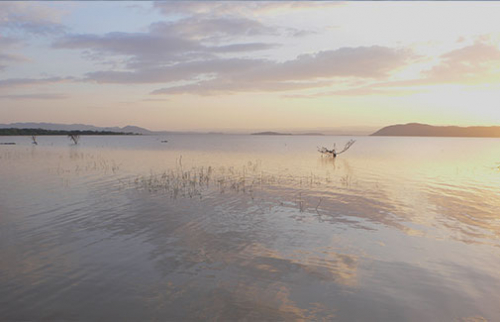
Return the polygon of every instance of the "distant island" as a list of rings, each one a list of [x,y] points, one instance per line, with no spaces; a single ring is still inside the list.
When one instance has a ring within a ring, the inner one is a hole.
[[[48,123],[32,123],[25,122],[21,123],[0,124],[0,129],[24,129],[22,130],[31,129],[57,131],[66,131],[70,132],[81,131],[102,132],[98,135],[112,135],[112,133],[119,133],[119,135],[128,134],[140,134],[144,135],[167,134],[170,132],[157,132],[135,126],[115,127],[99,127],[91,125],[81,124],[70,124]],[[90,134],[78,133],[81,135],[96,135],[94,134]],[[57,135],[59,134],[44,134],[46,135]],[[20,136],[24,134],[16,134]],[[40,135],[45,135],[43,134],[37,134]]]
[[[131,132],[123,132],[101,131],[92,131],[88,130],[82,131],[49,130],[41,129],[28,129],[8,128],[0,129],[0,136],[29,136],[36,135],[34,136],[59,135],[71,135],[69,134],[78,135],[138,135]]]
[[[268,131],[266,132],[251,133],[251,135],[274,135],[281,136],[279,135],[288,136],[292,136],[290,135],[299,136],[322,136],[325,134],[321,133],[317,133],[313,132],[307,133],[284,133]]]
[[[116,133],[119,135],[129,134],[152,135],[190,134],[207,134],[202,132],[190,131],[154,131],[141,127],[130,125],[123,127],[100,127],[92,125],[75,123],[73,124],[47,123],[43,122],[16,122],[18,123],[0,124],[0,129],[9,129],[13,128],[18,129],[38,129],[56,131],[70,131],[68,132],[83,131],[104,132],[99,135],[114,135],[108,132]],[[209,134],[225,134],[221,132],[210,132]],[[92,134],[87,134],[79,133],[82,135],[94,135]],[[53,136],[57,134],[49,134]]]
[[[145,128],[132,125],[128,125],[123,127],[113,126],[102,127],[93,125],[77,123],[69,124],[38,122],[16,122],[7,124],[0,124],[0,129],[38,129],[58,131],[90,131],[124,133],[129,133],[145,135],[164,135],[187,134],[224,135],[222,134],[269,135],[320,136],[327,135],[349,136],[368,135],[376,129],[372,127],[360,129],[359,127],[352,130],[347,126],[331,129],[312,129],[290,130],[282,129],[283,132],[275,131],[271,131],[252,133],[248,130],[237,130],[229,132],[224,132],[217,130],[212,130],[207,132],[203,131],[187,130],[180,131],[176,130],[164,130],[156,131]]]
[[[253,133],[250,135],[293,135],[290,133],[281,133],[277,132],[267,131],[268,132],[263,132]]]
[[[308,136],[322,136],[325,134],[321,133],[316,133],[313,132],[309,133],[300,133],[295,135]]]
[[[479,126],[466,127],[450,126],[435,126],[417,123],[410,123],[406,124],[399,124],[385,127],[370,135],[373,136],[410,136],[433,137],[500,137],[500,126],[491,126],[487,127]]]

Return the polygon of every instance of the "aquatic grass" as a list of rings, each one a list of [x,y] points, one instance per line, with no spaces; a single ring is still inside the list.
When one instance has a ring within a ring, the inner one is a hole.
[[[195,166],[188,169],[184,169],[180,161],[175,168],[156,173],[151,170],[149,175],[138,176],[133,180],[137,187],[150,191],[175,191],[174,195],[191,196],[197,196],[214,186],[221,194],[227,191],[247,193],[257,186],[291,186],[309,188],[333,183],[333,180],[328,176],[324,178],[318,176],[311,172],[309,175],[299,175],[295,176],[291,174],[280,175],[270,174],[263,171],[255,167],[250,168],[244,167],[237,169],[231,166],[226,168],[222,166],[216,169],[211,166]],[[347,180],[346,178],[340,178],[341,183]]]
[[[184,198],[216,198],[218,194],[240,194],[255,204],[262,202],[266,204],[281,204],[298,209],[301,212],[320,212],[323,205],[328,205],[328,200],[318,201],[318,195],[327,190],[351,189],[352,179],[348,176],[343,177],[332,172],[320,175],[312,171],[304,173],[297,173],[287,170],[278,173],[266,170],[261,161],[248,161],[238,166],[234,165],[225,166],[213,165],[206,165],[186,166],[182,155],[175,159],[175,163],[159,171],[151,169],[141,175],[136,172],[121,171],[121,163],[111,159],[107,159],[104,155],[88,153],[74,147],[66,154],[55,155],[49,154],[54,158],[52,165],[48,164],[48,171],[60,176],[62,181],[67,185],[74,180],[76,176],[94,176],[110,175],[110,180],[116,180],[116,185],[121,190],[131,188],[157,194],[163,194],[171,199]],[[28,151],[7,150],[0,154],[0,159],[19,159]]]
[[[277,175],[268,173],[262,170],[260,164],[251,162],[239,168],[232,166],[227,167],[195,166],[186,169],[182,164],[182,158],[178,158],[175,167],[159,172],[150,171],[148,175],[138,175],[130,182],[136,189],[152,193],[164,194],[173,199],[182,198],[197,198],[201,199],[216,196],[213,194],[225,194],[232,193],[245,195],[261,208],[259,202],[272,203],[276,202],[283,206],[295,208],[301,213],[310,212],[320,214],[323,198],[315,195],[316,191],[324,189],[330,189],[334,187],[347,189],[351,178],[339,178],[335,180],[329,175],[324,178],[311,172],[307,175],[295,175],[288,173]]]

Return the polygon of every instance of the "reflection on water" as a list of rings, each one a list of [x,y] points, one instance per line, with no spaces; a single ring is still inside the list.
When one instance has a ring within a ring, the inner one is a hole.
[[[500,218],[498,212],[500,204],[500,141],[492,139],[382,138],[358,138],[356,146],[337,159],[319,156],[315,147],[346,141],[337,137],[267,137],[219,135],[180,135],[168,137],[168,144],[160,144],[164,137],[83,137],[79,146],[70,146],[64,137],[40,137],[38,146],[31,146],[27,137],[8,138],[18,145],[0,147],[0,320],[286,320],[399,320],[492,321],[500,319]]]

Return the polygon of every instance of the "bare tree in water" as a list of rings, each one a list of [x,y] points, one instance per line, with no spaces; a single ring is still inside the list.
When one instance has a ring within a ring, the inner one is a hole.
[[[75,145],[77,145],[80,138],[80,135],[78,134],[76,134],[72,133],[74,134],[69,134],[68,137],[72,140]]]
[[[332,150],[330,150],[325,147],[318,148],[318,151],[321,153],[325,155],[331,155],[334,157],[335,157],[340,154],[343,153],[349,149],[355,142],[355,140],[351,140],[353,139],[349,140],[341,151],[336,151],[336,145],[334,142],[334,146]]]

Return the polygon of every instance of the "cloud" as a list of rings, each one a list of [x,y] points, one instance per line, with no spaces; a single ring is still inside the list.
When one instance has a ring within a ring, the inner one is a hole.
[[[260,43],[253,42],[215,46],[206,46],[196,41],[168,34],[160,35],[148,33],[131,33],[113,32],[102,36],[85,34],[81,35],[68,35],[60,39],[53,44],[53,48],[78,49],[86,49],[95,51],[102,54],[111,54],[128,56],[132,56],[137,61],[153,61],[160,63],[182,60],[184,55],[188,55],[188,58],[205,57],[212,52],[224,53],[263,50],[276,47],[278,44]],[[189,56],[190,53],[194,55]]]
[[[16,30],[22,30],[28,33],[39,35],[61,34],[67,31],[66,27],[59,24],[51,23],[24,22],[19,21],[17,22],[10,22],[5,24],[1,27]]]
[[[423,87],[434,85],[456,84],[463,85],[494,84],[500,84],[500,50],[498,46],[494,44],[477,41],[474,43],[448,52],[440,56],[438,63],[426,70],[421,71],[419,77],[411,79],[397,80],[367,81],[358,86],[351,86],[345,89],[322,92],[314,94],[306,95],[306,97],[313,97],[339,95],[353,96],[368,95],[409,95],[427,90]]]
[[[101,83],[121,83],[125,84],[140,83],[172,83],[172,86],[154,91],[153,94],[163,94],[183,93],[187,92],[204,94],[220,92],[251,91],[279,91],[324,86],[332,83],[333,78],[380,78],[386,77],[393,71],[407,64],[414,55],[409,51],[385,47],[373,46],[369,47],[341,48],[336,50],[324,51],[313,54],[302,55],[292,60],[281,62],[265,59],[216,58],[189,62],[182,62],[168,66],[153,68],[143,68],[132,71],[101,71],[86,74],[86,80]],[[173,84],[181,81],[189,83],[180,85]]]
[[[67,29],[60,22],[62,11],[47,6],[41,3],[32,2],[10,1],[0,1],[0,30],[9,31],[22,31],[30,34],[43,35],[64,33]]]
[[[18,45],[19,41],[15,39],[7,37],[3,37],[0,34],[0,71],[4,70],[8,66],[7,64],[25,61],[29,60],[27,58],[21,55],[17,54],[13,54],[5,51]]]
[[[8,89],[16,87],[32,86],[43,85],[48,85],[58,83],[63,83],[68,82],[76,80],[71,77],[50,77],[48,78],[15,78],[0,80],[0,90],[4,89]]]
[[[22,61],[23,59],[18,56],[9,54],[6,54],[0,53],[0,62],[3,61]]]
[[[203,46],[196,42],[178,37],[169,35],[156,35],[149,33],[133,33],[113,32],[101,36],[99,35],[86,34],[68,35],[60,39],[53,44],[53,48],[78,49],[82,49],[91,50],[103,55],[108,54],[131,56],[136,61],[155,61],[158,63],[162,63],[179,60],[183,54],[186,55],[203,50]]]
[[[52,47],[62,49],[81,49],[86,51],[89,57],[114,55],[122,58],[124,68],[135,69],[151,66],[155,68],[184,61],[214,58],[216,54],[223,54],[259,51],[274,48],[277,44],[254,42],[247,42],[213,45],[205,44],[198,40],[183,36],[171,30],[161,32],[153,27],[154,31],[143,33],[130,33],[116,32],[99,35],[84,34],[76,35],[66,35],[55,42]]]
[[[440,84],[475,84],[500,82],[500,48],[495,44],[491,44],[477,41],[472,44],[448,52],[440,56],[438,63],[426,70],[422,71],[420,77],[415,79],[382,83],[381,86],[399,86],[403,87],[410,86],[433,85]]]
[[[294,98],[314,98],[318,97],[339,96],[360,96],[371,95],[396,96],[402,96],[411,95],[422,91],[414,89],[395,88],[387,87],[388,88],[381,87],[377,87],[368,85],[368,86],[359,87],[353,88],[322,92],[311,94],[295,95]]]
[[[28,60],[24,57],[19,55],[17,55],[2,53],[0,51],[0,71],[4,70],[7,66],[5,63],[18,62],[26,61]]]
[[[344,5],[340,2],[330,1],[240,1],[236,2],[230,1],[167,1],[163,2],[155,2],[153,6],[166,16],[179,15],[189,16],[198,15],[225,16],[243,15],[252,16],[281,11],[312,9],[318,9],[335,6]]]
[[[315,78],[330,77],[370,77],[382,75],[389,71],[392,65],[399,63],[400,53],[388,57],[389,64],[378,60],[380,56],[386,56],[393,53],[384,47],[362,48],[345,48],[335,51],[326,51],[313,54],[299,56],[294,61],[279,62],[268,59],[245,57],[253,52],[269,50],[279,47],[278,43],[255,41],[264,37],[281,37],[285,35],[293,37],[302,37],[311,33],[288,27],[284,28],[266,25],[253,17],[243,15],[251,12],[290,8],[301,5],[290,3],[261,3],[257,4],[247,3],[228,6],[224,3],[193,3],[168,3],[154,4],[164,13],[166,9],[171,14],[178,12],[190,13],[170,20],[152,23],[146,32],[114,32],[101,35],[93,34],[66,34],[52,44],[52,48],[80,50],[85,57],[95,61],[100,60],[105,62],[110,68],[87,73],[84,80],[105,83],[141,84],[154,83],[167,84],[170,89],[159,89],[155,93],[166,91],[181,91],[185,88],[195,89],[201,93],[199,85],[204,84],[204,94],[211,88],[213,92],[224,91],[264,89],[263,83],[269,89],[282,90],[309,87],[319,83]],[[230,8],[239,7],[244,14],[229,15]],[[213,14],[202,14],[209,9]],[[348,62],[357,61],[356,67]],[[365,49],[368,56],[363,57]],[[260,85],[251,83],[260,81]],[[356,57],[350,59],[350,54]],[[306,6],[318,7],[311,4]],[[212,12],[216,8],[217,13]]]
[[[69,97],[63,94],[49,93],[36,93],[34,94],[16,94],[4,95],[0,95],[0,100],[56,100],[65,99]]]
[[[162,94],[192,93],[201,95],[245,91],[284,91],[327,86],[350,79],[388,79],[391,74],[410,63],[415,55],[409,50],[379,46],[347,47],[304,54],[283,62],[250,54],[275,48],[281,44],[255,41],[273,36],[288,36],[297,37],[309,34],[294,29],[266,25],[255,18],[255,13],[298,8],[316,8],[330,5],[321,3],[269,2],[256,3],[252,2],[233,3],[217,2],[161,2],[153,5],[166,15],[178,15],[170,20],[154,23],[145,32],[114,32],[101,35],[93,34],[66,34],[53,43],[53,48],[79,50],[86,57],[94,60],[104,56],[110,68],[87,73],[83,80],[100,83],[129,84],[160,84],[164,85],[151,93]]]
[[[185,94],[208,95],[218,94],[222,93],[226,94],[238,92],[277,92],[295,90],[300,90],[312,88],[323,87],[331,84],[332,82],[319,81],[303,82],[290,82],[268,81],[257,82],[247,81],[232,82],[228,80],[218,79],[208,81],[204,81],[190,84],[159,89],[150,93],[154,95],[167,94]]]
[[[26,61],[26,59],[22,56],[9,54],[5,54],[0,52],[0,71],[2,71],[6,69],[9,65],[7,65],[13,62],[17,62]]]
[[[479,42],[475,42],[474,44],[457,49],[447,53],[441,56],[440,63],[423,75],[427,76],[424,80],[435,83],[449,83],[490,82],[492,77],[500,80],[498,73],[500,66],[500,50],[497,45]]]
[[[249,52],[272,49],[280,46],[281,45],[270,43],[238,43],[234,44],[216,46],[209,48],[209,52],[220,53],[228,53]]]
[[[86,81],[95,81],[99,83],[121,83],[128,84],[133,83],[137,84],[142,83],[166,83],[187,80],[195,80],[201,76],[220,73],[228,75],[252,69],[256,65],[266,64],[266,60],[229,58],[225,59],[215,58],[213,59],[177,63],[170,66],[163,66],[148,68],[143,68],[133,71],[101,71],[88,73],[86,76]]]
[[[197,40],[219,40],[237,37],[263,35],[277,35],[277,29],[272,27],[263,25],[259,21],[242,17],[189,17],[191,18],[179,20],[174,22],[160,22],[152,24],[150,28],[151,32],[158,35],[163,34],[174,34],[180,37]]]
[[[306,54],[298,56],[296,59],[276,64],[271,68],[267,68],[259,73],[256,78],[258,79],[265,75],[266,78],[280,80],[339,77],[352,77],[371,78],[387,76],[391,72],[407,64],[414,56],[412,51],[379,46],[372,46],[370,47],[345,47],[334,50],[323,51],[313,54]]]
[[[215,69],[205,72],[211,72],[213,77],[208,80],[199,80],[193,83],[176,86],[167,87],[153,91],[152,94],[179,94],[183,93],[204,94],[223,93],[245,91],[285,91],[328,86],[346,79],[357,78],[365,79],[386,78],[394,71],[408,64],[414,56],[410,51],[378,46],[364,47],[343,48],[299,56],[295,59],[283,62],[278,62],[267,60],[247,60],[244,68],[230,68],[220,69],[226,61],[220,59],[219,66],[209,65]],[[190,75],[190,79],[195,79],[194,70]]]
[[[175,1],[171,2],[155,2],[153,6],[168,17],[181,15],[186,18],[174,22],[153,24],[154,30],[161,30],[166,28],[173,29],[180,34],[191,38],[218,41],[236,36],[240,37],[247,36],[268,35],[292,37],[302,37],[318,33],[315,31],[299,29],[291,27],[273,26],[265,25],[259,21],[263,14],[278,11],[289,11],[295,9],[316,9],[339,5],[339,3],[318,1],[310,2],[303,1],[293,2],[278,1],[272,2],[257,1],[221,2],[210,1],[206,2],[198,1]]]
[[[4,49],[8,47],[12,47],[12,46],[17,44],[20,42],[18,41],[19,40],[9,37],[2,36],[0,33],[0,48]]]
[[[254,52],[270,50],[279,47],[280,43],[260,41],[271,37],[281,37],[285,35],[291,37],[302,37],[313,32],[267,25],[252,17],[246,17],[239,15],[192,15],[187,18],[178,18],[152,23],[145,32],[112,32],[101,35],[95,34],[67,34],[57,40],[52,44],[53,48],[64,49],[81,50],[84,57],[95,61],[100,60],[115,66],[109,71],[132,71],[144,68],[155,68],[172,65],[181,62],[189,62],[199,60],[209,60],[223,56],[250,54]],[[199,3],[183,4],[173,4],[174,7],[198,7]],[[213,5],[209,3],[201,3],[201,7]]]

